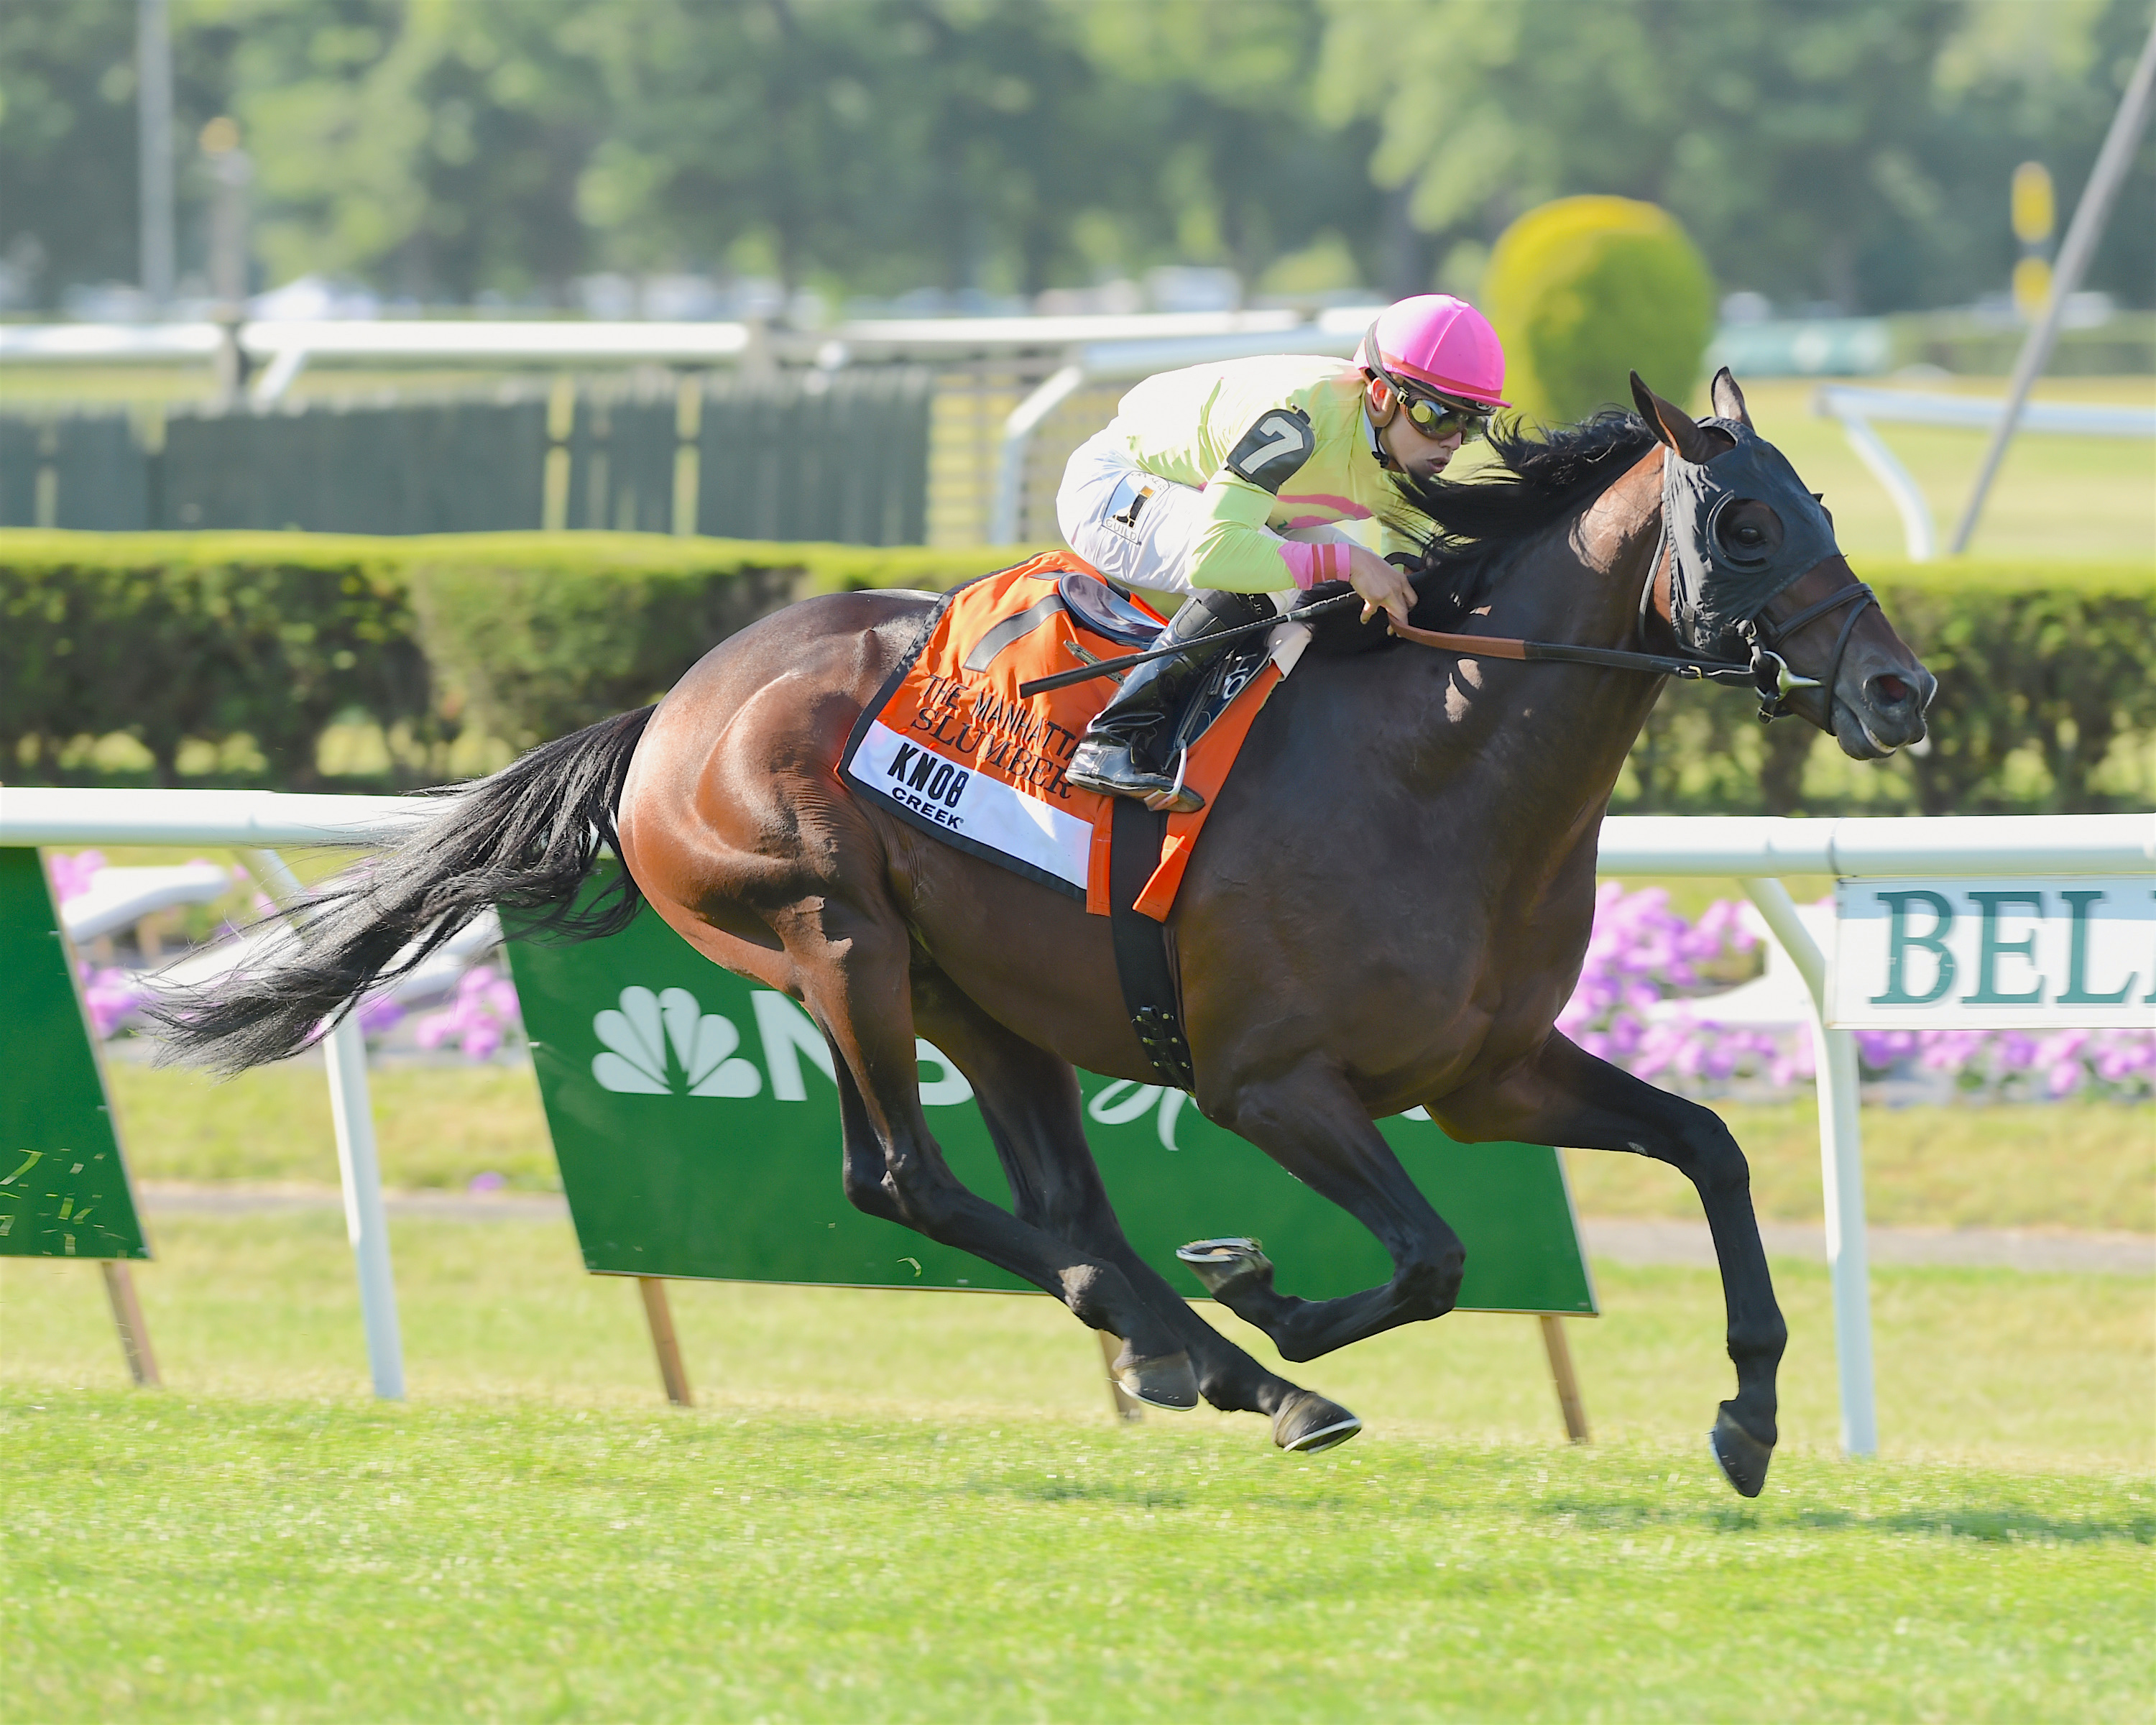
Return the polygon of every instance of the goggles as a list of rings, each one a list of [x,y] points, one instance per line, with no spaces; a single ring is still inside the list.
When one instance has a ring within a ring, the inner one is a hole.
[[[1493,411],[1482,404],[1442,397],[1423,397],[1404,392],[1394,379],[1386,378],[1393,385],[1401,410],[1420,435],[1438,441],[1457,434],[1464,443],[1486,434]]]
[[[1484,403],[1437,394],[1421,394],[1384,368],[1374,323],[1363,342],[1363,364],[1371,374],[1384,381],[1393,391],[1400,410],[1420,434],[1436,441],[1457,434],[1464,443],[1486,435],[1495,410]]]

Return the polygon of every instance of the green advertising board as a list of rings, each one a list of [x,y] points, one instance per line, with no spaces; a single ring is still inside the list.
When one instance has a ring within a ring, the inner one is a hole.
[[[121,1260],[149,1258],[69,951],[37,850],[25,847],[0,846],[0,1031],[5,1052],[0,1058],[0,1255]]]
[[[832,1285],[1033,1291],[1029,1285],[966,1254],[852,1209],[840,1190],[840,1124],[828,1047],[807,1014],[788,999],[715,967],[647,909],[619,936],[578,945],[512,937],[510,957],[567,1196],[588,1268],[597,1273]],[[1392,1268],[1381,1246],[1353,1219],[1296,1181],[1253,1146],[1204,1119],[1181,1091],[1081,1074],[1089,1141],[1126,1232],[1140,1254],[1194,1298],[1203,1293],[1174,1248],[1193,1239],[1242,1234],[1263,1240],[1285,1291],[1325,1298],[1385,1282]],[[1428,1119],[1407,1116],[1380,1122],[1404,1164],[1468,1248],[1461,1308],[1580,1316],[1598,1309],[1559,1154],[1544,1146],[1454,1144]],[[925,1041],[920,1045],[922,1097],[931,1127],[957,1175],[982,1196],[1008,1204],[1008,1188],[966,1080]]]

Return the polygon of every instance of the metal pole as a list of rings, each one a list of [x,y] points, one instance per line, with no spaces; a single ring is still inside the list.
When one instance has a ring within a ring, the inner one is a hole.
[[[2153,26],[2076,210],[2063,244],[2043,316],[2025,341],[2010,382],[2007,399],[1950,548],[1957,556],[1966,549],[2033,383],[2047,362],[2062,320],[2066,302],[2077,287],[2105,228],[2112,204],[2132,164],[2132,158],[2149,113],[2153,90],[2156,90],[2156,26]]]
[[[377,1398],[402,1400],[405,1394],[400,1332],[368,1087],[363,1033],[355,1014],[347,1015],[323,1040],[348,1234],[355,1259],[372,1384]],[[303,895],[301,886],[280,856],[273,850],[249,850],[243,852],[251,870],[280,905],[290,905]]]
[[[988,526],[990,543],[1016,544],[1021,533],[1025,472],[1032,436],[1042,421],[1087,381],[1088,372],[1083,362],[1074,362],[1060,368],[1017,406],[1006,420],[1000,449],[997,484]]]
[[[174,282],[174,171],[172,69],[167,0],[138,0],[137,66],[141,287],[152,305],[161,312],[172,300]]]
[[[1868,1254],[1862,1179],[1856,1050],[1851,1034],[1826,1027],[1826,968],[1825,957],[1805,928],[1785,885],[1778,879],[1748,878],[1741,883],[1802,975],[1811,1000],[1828,1257],[1833,1291],[1840,1398],[1842,1448],[1849,1455],[1876,1455],[1877,1443],[1868,1279]]]

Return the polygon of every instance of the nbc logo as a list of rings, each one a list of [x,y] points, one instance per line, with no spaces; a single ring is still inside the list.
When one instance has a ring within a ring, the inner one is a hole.
[[[618,1006],[598,1012],[592,1021],[593,1034],[602,1047],[591,1061],[592,1077],[603,1090],[619,1094],[741,1099],[762,1095],[767,1071],[771,1099],[783,1103],[808,1101],[803,1063],[831,1081],[834,1070],[831,1053],[814,1021],[795,1002],[772,990],[752,990],[749,999],[763,1057],[763,1070],[743,1051],[741,1029],[723,1014],[706,1012],[692,992],[675,986],[659,992],[634,985],[620,990]],[[970,1102],[973,1092],[963,1074],[929,1042],[916,1038],[922,1104],[932,1107]]]
[[[603,1010],[593,1019],[593,1033],[606,1049],[593,1060],[593,1076],[603,1089],[619,1093],[737,1097],[754,1096],[762,1087],[761,1076],[753,1062],[733,1056],[741,1042],[738,1029],[724,1016],[705,1013],[688,990],[674,987],[655,995],[648,988],[633,986],[621,991],[619,1009]]]

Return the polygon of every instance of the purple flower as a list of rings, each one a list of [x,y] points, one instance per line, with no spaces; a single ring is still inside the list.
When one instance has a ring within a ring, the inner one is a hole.
[[[357,1017],[363,1034],[369,1036],[381,1035],[392,1029],[407,1016],[406,1009],[388,994],[381,994],[368,999],[357,1009]]]
[[[80,965],[85,1004],[90,1018],[93,1033],[100,1040],[109,1040],[121,1029],[147,997],[147,990],[126,971],[115,968],[95,969],[85,961]]]
[[[89,891],[97,874],[106,865],[104,854],[94,850],[74,854],[49,853],[47,859],[52,886],[57,900],[63,906]]]
[[[502,1045],[508,1032],[519,1024],[519,1009],[513,983],[484,964],[465,973],[449,1006],[415,1020],[414,1038],[421,1048],[434,1049],[454,1043],[470,1060],[482,1061],[490,1059]]]

